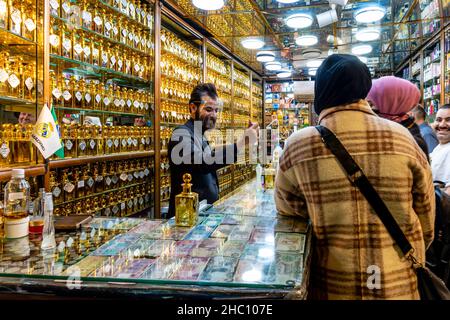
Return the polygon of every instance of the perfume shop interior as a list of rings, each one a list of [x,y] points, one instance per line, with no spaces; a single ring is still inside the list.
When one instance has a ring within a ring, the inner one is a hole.
[[[282,298],[288,296],[303,298],[306,294],[311,229],[308,223],[278,216],[273,197],[276,168],[285,141],[293,132],[318,123],[313,109],[315,73],[323,60],[334,53],[354,54],[369,67],[373,78],[393,74],[411,81],[422,91],[422,103],[431,120],[440,106],[450,101],[450,54],[447,0],[378,0],[374,1],[336,0],[0,0],[0,284],[11,294],[17,290],[37,295],[44,291],[74,295],[114,294],[155,296],[194,295],[212,297],[242,296]],[[259,149],[264,154],[253,163],[249,152],[240,153],[235,162],[217,169],[218,200],[207,204],[194,193],[196,178],[185,174],[179,182],[171,179],[168,149],[173,130],[191,119],[189,103],[193,89],[200,83],[214,83],[219,97],[215,129],[205,134],[211,148],[220,147],[225,139],[238,141],[252,122],[260,124]],[[172,185],[175,181],[181,191],[173,195],[176,215],[168,214]],[[69,290],[70,285],[84,290]]]

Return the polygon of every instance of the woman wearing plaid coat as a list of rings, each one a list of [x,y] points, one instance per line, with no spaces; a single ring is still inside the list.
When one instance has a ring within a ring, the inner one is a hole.
[[[312,299],[419,299],[416,276],[410,262],[404,259],[399,249],[381,221],[357,188],[352,186],[334,156],[325,146],[315,128],[309,127],[293,134],[287,141],[280,163],[280,168],[277,174],[275,198],[279,214],[311,219],[315,239],[309,293]],[[406,128],[397,123],[378,117],[371,109],[365,99],[371,87],[371,80],[368,68],[354,56],[336,54],[327,58],[318,70],[315,85],[315,110],[319,117],[319,123],[333,131],[361,167],[384,201],[414,248],[417,257],[423,262],[425,258],[425,250],[433,240],[434,222],[434,193],[430,168],[426,157]]]

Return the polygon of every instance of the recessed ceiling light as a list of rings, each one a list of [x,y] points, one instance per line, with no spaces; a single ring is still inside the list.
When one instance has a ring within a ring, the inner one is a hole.
[[[312,35],[304,35],[304,36],[297,37],[295,41],[297,45],[302,46],[311,46],[317,44],[318,40],[318,39],[316,36]]]
[[[315,76],[317,72],[317,68],[311,68],[309,69],[308,70],[308,75],[313,76]]]
[[[322,53],[321,50],[314,48],[306,48],[304,49],[303,49],[299,58],[308,59],[314,59],[320,57]]]
[[[269,62],[265,64],[265,68],[270,71],[276,71],[281,70],[282,67],[280,62],[276,61],[271,61],[273,62]]]
[[[286,78],[291,76],[292,75],[292,71],[288,69],[284,69],[282,70],[281,70],[277,73],[277,77],[280,78]]]
[[[380,20],[385,16],[386,12],[386,11],[383,7],[376,5],[370,5],[356,11],[354,16],[356,21],[360,23],[368,23],[375,22]]]
[[[192,2],[194,6],[200,9],[209,11],[210,10],[217,10],[221,9],[224,5],[224,0],[193,0],[193,2]]]
[[[287,4],[298,2],[300,0],[275,0],[280,3]]]
[[[313,19],[311,15],[303,13],[297,13],[299,14],[294,14],[287,17],[285,21],[286,21],[287,26],[296,29],[306,28],[312,25],[313,21]]]
[[[372,28],[367,28],[358,31],[355,36],[356,40],[361,41],[373,41],[379,38],[380,36],[380,30]]]
[[[370,45],[364,44],[366,45],[359,45],[352,48],[351,51],[354,55],[362,55],[370,53],[372,50],[372,46]]]
[[[275,54],[274,52],[266,51],[259,51],[261,52],[257,52],[256,56],[256,60],[260,62],[270,62],[275,60]]]
[[[313,68],[317,68],[322,64],[323,60],[309,60],[311,61],[307,61],[306,65],[308,66],[306,67]]]
[[[251,49],[260,49],[265,45],[264,41],[258,38],[246,38],[242,40],[241,43],[244,48]]]
[[[367,64],[368,60],[368,58],[363,56],[358,56],[358,57],[360,60],[361,61],[365,64]]]

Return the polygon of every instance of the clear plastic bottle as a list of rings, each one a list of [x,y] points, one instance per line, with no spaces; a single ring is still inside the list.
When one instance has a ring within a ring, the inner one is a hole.
[[[53,218],[53,204],[52,193],[45,193],[44,206],[44,220],[43,239],[41,245],[41,250],[51,250],[56,248],[55,233]]]
[[[20,219],[28,217],[29,206],[30,192],[30,186],[25,177],[25,169],[12,169],[12,176],[10,181],[6,185],[4,189],[4,217],[8,219]]]

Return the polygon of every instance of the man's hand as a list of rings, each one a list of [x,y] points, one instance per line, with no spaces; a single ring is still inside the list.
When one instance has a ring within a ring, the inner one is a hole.
[[[258,132],[259,127],[258,123],[255,123],[249,122],[249,127],[244,131],[244,135],[237,141],[237,145],[238,149],[244,148],[247,144],[251,144],[251,145],[256,143],[258,138]]]

